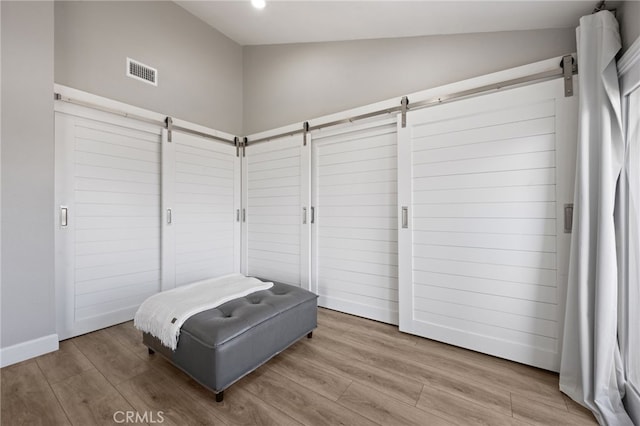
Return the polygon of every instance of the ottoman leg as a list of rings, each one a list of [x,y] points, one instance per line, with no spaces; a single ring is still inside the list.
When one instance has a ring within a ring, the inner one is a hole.
[[[224,391],[222,391],[220,392],[215,394],[215,398],[218,403],[223,401],[224,395]]]
[[[151,355],[155,354],[155,351],[153,350],[154,349],[148,348],[148,354]]]
[[[313,333],[312,331],[307,334],[307,338],[310,339],[312,338]]]

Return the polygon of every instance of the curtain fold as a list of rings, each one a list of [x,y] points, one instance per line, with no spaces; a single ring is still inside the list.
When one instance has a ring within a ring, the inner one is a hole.
[[[626,102],[625,136],[625,154],[617,191],[615,221],[617,230],[618,250],[619,309],[618,334],[625,385],[623,402],[628,413],[635,424],[640,424],[640,260],[640,109],[640,86],[627,93],[623,93],[623,102]]]
[[[614,216],[617,182],[621,172],[625,154],[621,120],[621,102],[615,57],[621,46],[617,20],[609,11],[604,11],[583,17],[577,30],[579,85],[580,89],[578,141],[574,201],[574,215],[560,374],[560,387],[563,392],[592,411],[602,425],[633,425],[623,404],[626,382],[624,364],[618,341],[618,313],[624,311],[619,309],[618,266],[616,227]]]

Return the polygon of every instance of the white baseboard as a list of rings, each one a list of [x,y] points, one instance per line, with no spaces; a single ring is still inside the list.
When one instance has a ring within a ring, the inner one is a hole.
[[[59,349],[59,342],[57,333],[45,336],[0,349],[0,368],[4,367],[23,361],[51,352],[55,351]]]

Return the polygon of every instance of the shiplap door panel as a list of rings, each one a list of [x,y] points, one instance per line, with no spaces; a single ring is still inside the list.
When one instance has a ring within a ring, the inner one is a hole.
[[[312,288],[319,294],[319,305],[326,307],[392,324],[398,324],[398,271],[397,218],[397,128],[395,118],[348,126],[335,130],[326,130],[312,133],[312,198],[315,211],[315,222],[312,226]]]
[[[303,135],[294,135],[247,147],[245,151],[243,174],[244,195],[245,241],[243,252],[243,270],[246,274],[302,287],[309,288],[310,263],[309,253],[310,231],[308,222],[310,173],[310,145],[303,145]]]
[[[185,133],[173,132],[171,143],[165,133],[163,140],[163,230],[164,234],[163,251],[163,290],[240,271],[241,239],[241,227],[237,213],[240,209],[241,161],[236,154],[236,146]]]
[[[555,80],[407,113],[407,128],[398,127],[399,207],[408,206],[408,222],[405,228],[399,219],[400,330],[532,365],[558,371],[569,242],[563,227],[563,206],[572,201],[577,112],[577,97],[564,98],[562,80]]]
[[[57,327],[59,338],[64,339],[131,319],[142,301],[161,289],[161,237],[160,214],[161,192],[161,131],[160,127],[79,107],[66,105],[65,112],[55,112],[56,175],[56,267]],[[61,206],[67,209],[67,226],[61,226]]]

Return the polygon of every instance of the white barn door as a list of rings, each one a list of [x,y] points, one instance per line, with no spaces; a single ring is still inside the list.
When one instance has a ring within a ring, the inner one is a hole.
[[[59,107],[66,112],[57,111],[55,116],[56,172],[56,263],[57,330],[61,340],[131,319],[137,308],[144,299],[160,290],[161,274],[160,246],[161,242],[160,210],[161,196],[160,172],[161,168],[161,127],[66,104]]]
[[[535,366],[558,371],[570,234],[564,232],[564,204],[572,201],[577,114],[577,96],[564,98],[562,79],[526,86],[407,113],[407,128],[399,128],[399,215],[406,208],[406,221],[399,217],[400,259],[400,330]]]
[[[240,271],[241,241],[241,225],[237,217],[241,200],[241,162],[233,145],[174,131],[170,142],[167,131],[160,126],[86,107],[61,102],[56,104],[55,123],[56,165],[55,200],[57,223],[55,234],[56,264],[57,331],[60,338],[65,339],[132,319],[139,305],[153,293],[196,281]]]
[[[398,324],[397,190],[397,127],[394,119],[380,119],[336,129],[327,129],[312,133],[312,204],[315,210],[315,219],[312,225],[312,288],[318,293],[321,306],[392,324]]]
[[[309,284],[309,227],[308,220],[309,198],[309,175],[310,161],[309,146],[303,145],[303,135],[295,135],[253,145],[249,144],[245,151],[243,172],[244,198],[243,225],[245,229],[243,256],[243,271],[248,275],[308,288]]]
[[[165,131],[163,142],[163,290],[240,271],[240,223],[237,213],[240,208],[241,162],[233,145],[194,135],[174,131],[170,142]]]

